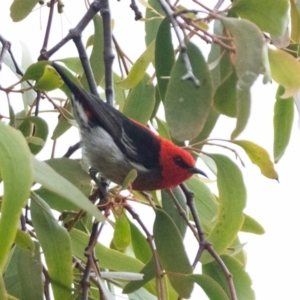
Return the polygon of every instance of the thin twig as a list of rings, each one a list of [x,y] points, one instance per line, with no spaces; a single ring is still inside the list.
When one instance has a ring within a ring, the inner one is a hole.
[[[83,44],[81,37],[81,32],[77,31],[77,29],[73,29],[69,31],[73,33],[73,36],[74,34],[73,40],[76,46],[81,62],[90,90],[93,95],[100,99],[98,94],[97,87],[92,69],[87,55],[86,49]]]
[[[71,29],[65,38],[64,38],[57,44],[54,47],[47,51],[43,51],[40,55],[38,59],[39,60],[47,60],[64,45],[69,41],[80,34],[86,27],[93,18],[100,10],[100,2],[99,0],[95,0],[90,6],[89,8],[83,17],[79,22],[76,27],[72,30]]]
[[[50,32],[52,24],[53,18],[54,6],[56,2],[56,0],[51,0],[50,2],[50,6],[48,20],[46,28],[44,40],[42,48],[40,52],[41,53],[45,52],[47,50],[49,38],[50,36]]]
[[[80,141],[79,143],[78,141],[77,143],[69,147],[67,151],[63,156],[64,157],[65,157],[69,158],[73,153],[79,149],[80,149],[81,145]]]
[[[145,233],[147,237],[147,240],[150,246],[155,264],[156,268],[156,276],[157,296],[159,300],[164,300],[166,295],[165,290],[165,286],[164,281],[162,275],[162,271],[157,254],[154,244],[153,239],[153,237],[148,230],[144,224],[141,220],[139,216],[127,202],[126,202],[124,206],[124,207],[139,224]]]
[[[190,208],[191,213],[194,220],[197,231],[198,231],[200,243],[199,244],[199,249],[197,253],[194,261],[193,266],[195,266],[198,262],[204,250],[207,250],[210,254],[220,266],[222,269],[227,280],[231,296],[231,300],[237,300],[236,292],[231,274],[219,255],[216,252],[213,248],[213,246],[206,240],[199,218],[197,211],[195,207],[193,199],[194,195],[193,194],[187,187],[184,183],[180,185],[180,186],[186,198],[188,207]]]
[[[187,48],[181,33],[179,25],[175,15],[174,15],[172,10],[165,0],[159,0],[161,6],[165,12],[173,26],[176,35],[179,43],[180,51],[184,63],[186,68],[186,74],[182,76],[181,80],[190,80],[194,82],[195,86],[199,87],[200,86],[200,82],[195,76],[193,72],[192,68],[187,52]]]

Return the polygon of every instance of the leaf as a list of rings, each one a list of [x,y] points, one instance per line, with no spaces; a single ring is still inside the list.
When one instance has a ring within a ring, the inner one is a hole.
[[[268,178],[278,180],[278,175],[274,168],[274,165],[270,159],[270,157],[266,150],[258,145],[250,141],[242,140],[234,140],[236,141],[232,141],[232,143],[236,144],[243,148],[244,150],[247,154],[253,164],[257,165],[260,169],[262,174]]]
[[[160,4],[155,0],[150,0],[146,2],[146,12],[145,16],[146,20],[145,25],[145,38],[146,44],[148,47],[155,38],[156,38],[158,29],[165,15],[165,13],[162,8]]]
[[[21,80],[21,81],[34,80],[36,81],[40,79],[43,75],[46,67],[49,63],[48,61],[40,61],[38,62],[33,64],[28,67],[25,72]]]
[[[22,21],[24,19],[29,15],[38,2],[38,0],[14,0],[10,8],[10,15],[13,21],[16,22]]]
[[[69,181],[82,192],[85,196],[89,196],[91,192],[91,179],[87,172],[83,170],[81,163],[79,161],[66,158],[58,158],[45,161],[49,166],[59,174]],[[45,188],[42,187],[35,191],[51,208],[61,212],[66,211],[77,211],[79,210],[78,206],[73,203],[70,203],[67,199],[62,196]]]
[[[5,284],[2,276],[1,275],[0,278],[0,299],[4,300],[8,300],[8,293],[7,295]],[[2,275],[2,271],[0,268],[0,274]]]
[[[291,55],[284,51],[279,49],[276,50],[269,48],[268,51],[272,78],[280,85],[285,89],[285,92],[280,94],[281,98],[288,98],[296,94],[300,87],[300,62]]]
[[[34,243],[31,238],[29,234],[19,229],[18,230],[15,239],[15,243],[20,249],[25,250],[31,253],[33,253],[34,249]]]
[[[155,42],[154,40],[146,49],[137,60],[132,67],[127,77],[127,78],[124,79],[118,82],[117,83],[118,86],[123,89],[131,89],[135,87],[143,78],[145,76],[146,70],[151,62],[152,62],[154,58]]]
[[[141,261],[146,264],[150,259],[152,255],[151,249],[149,244],[146,238],[134,223],[130,222],[131,240],[133,249],[135,257]]]
[[[134,272],[139,272],[145,266],[142,262],[134,258],[115,250],[106,247],[99,243],[97,243],[95,247],[95,251],[96,257],[101,259],[99,262],[101,268],[113,270],[117,271]],[[86,260],[84,253],[85,249],[88,244],[89,240],[89,235],[83,232],[73,228],[70,232],[70,237],[71,237],[73,253],[79,258],[84,261]]]
[[[240,231],[247,232],[260,235],[264,234],[265,232],[264,228],[254,219],[251,217],[245,214],[244,215],[244,221],[243,225]]]
[[[160,209],[156,209],[156,216],[153,230],[155,243],[160,263],[167,274],[172,286],[180,296],[185,298],[189,298],[193,288],[193,283],[188,281],[186,275],[192,273],[192,268],[190,264],[186,253],[183,244],[182,238],[176,226],[172,220],[165,212]]]
[[[196,283],[202,288],[210,300],[217,300],[215,299],[222,300],[229,300],[229,299],[219,284],[210,277],[204,274],[199,275],[195,274],[196,275],[191,275],[191,277],[194,281]]]
[[[42,247],[47,265],[55,299],[67,299],[71,296],[72,274],[73,276],[72,267],[72,260],[71,243],[69,235],[66,229],[58,224],[58,222],[53,216],[50,208],[38,195],[33,192],[31,195],[31,212],[32,220],[37,237]]]
[[[3,270],[9,256],[10,249],[15,239],[17,232],[22,208],[24,207],[28,199],[31,186],[33,182],[33,174],[31,156],[28,146],[24,138],[20,132],[0,122],[0,172],[4,185],[4,193],[1,205],[0,232],[1,239],[0,248],[0,271]]]
[[[166,139],[171,140],[171,137],[168,125],[165,121],[160,119],[157,116],[155,119],[156,123],[157,121],[157,126],[154,127],[157,127],[157,131],[160,136]]]
[[[229,270],[232,275],[235,288],[237,296],[237,299],[241,299],[254,300],[255,298],[254,292],[251,286],[252,284],[251,280],[249,276],[246,272],[242,264],[236,259],[230,256],[223,255],[221,257],[223,261]],[[203,265],[202,266],[203,273],[209,276],[217,282],[223,289],[226,293],[229,298],[231,299],[229,290],[228,285],[228,281],[225,277],[224,273],[219,264],[215,261],[211,262],[211,263]]]
[[[203,128],[211,106],[212,94],[212,84],[209,70],[204,58],[198,47],[191,43],[187,43],[187,53],[193,68],[194,74],[199,81],[200,79],[200,87],[197,87],[191,80],[183,80],[182,78],[187,72],[186,67],[180,54],[172,70],[170,79],[165,99],[165,107],[166,119],[170,129],[172,137],[180,141],[190,140],[196,137],[200,133]]]
[[[34,251],[32,254],[29,250],[20,249],[18,256],[18,274],[20,282],[21,288],[22,299],[38,300],[43,299],[44,285],[42,278],[42,265],[40,255],[40,250],[38,242],[34,242]]]
[[[232,10],[238,14],[242,18],[248,19],[257,25],[261,30],[269,33],[275,36],[282,36],[285,32],[288,26],[289,18],[289,0],[275,0],[271,1],[251,0],[238,0],[234,2]]]
[[[237,117],[237,90],[236,92],[237,83],[238,79],[235,71],[233,70],[222,82],[217,88],[214,95],[214,107],[216,111],[229,117]]]
[[[217,221],[213,229],[207,239],[213,246],[215,251],[220,254],[224,252],[226,248],[230,245],[237,235],[238,232],[241,228],[244,221],[243,209],[245,208],[246,202],[246,190],[241,172],[237,166],[227,157],[219,154],[211,154],[210,156],[215,162],[217,166],[217,182],[219,193],[219,205]],[[201,258],[202,263],[206,263],[212,260],[212,259],[206,251]]]
[[[64,83],[62,79],[58,76],[56,72],[51,66],[47,65],[46,65],[44,69],[44,72],[41,78],[40,77],[34,86],[37,89],[45,91],[50,91],[54,89],[58,88]]]
[[[62,114],[60,115],[58,119],[58,123],[54,129],[53,131],[53,135],[51,137],[52,141],[53,140],[57,139],[73,126],[72,125],[70,121],[70,120],[74,120],[73,116],[71,113],[71,101],[67,102],[62,110]]]
[[[129,245],[131,241],[130,226],[129,222],[124,211],[121,210],[121,214],[119,215],[115,214],[116,219],[115,224],[115,228],[112,241],[115,248],[120,251],[124,251]]]
[[[233,37],[236,48],[235,61],[236,72],[238,78],[236,92],[237,90],[237,122],[236,127],[232,134],[231,138],[233,139],[239,135],[244,129],[248,121],[250,113],[250,99],[251,101],[250,89],[256,79],[261,72],[263,68],[262,62],[264,41],[262,33],[257,26],[247,20],[243,20],[232,18],[222,18],[221,21],[224,26],[229,30]]]
[[[47,139],[48,135],[48,125],[45,121],[45,120],[39,117],[31,116],[25,118],[18,128],[24,135],[25,136],[32,154],[36,154],[40,152],[42,149]],[[44,143],[43,144],[39,144],[33,142],[35,141],[33,140],[28,139],[28,137],[39,138],[39,140]],[[34,132],[31,127],[31,126],[33,123],[34,127]],[[31,137],[32,130],[33,134]]]
[[[67,57],[67,58],[55,60],[56,61],[61,62],[65,65],[71,70],[77,74],[83,74],[83,68],[80,60],[79,57]]]
[[[218,210],[218,204],[216,199],[210,190],[199,178],[195,176],[185,182],[189,190],[193,191],[194,195],[194,202],[196,209],[201,221],[201,224],[206,234],[209,234],[212,230],[214,226],[216,221],[216,217]]]
[[[143,268],[140,272],[142,275],[143,273],[143,279],[138,281],[133,281],[129,282],[125,287],[124,286],[123,293],[128,294],[133,292],[144,286],[145,284],[154,278],[155,278],[156,274],[156,268],[154,259],[152,258]]]
[[[291,38],[292,42],[298,44],[300,40],[300,16],[296,6],[296,4],[294,1],[290,1],[291,9]]]
[[[155,102],[155,89],[152,83],[149,82],[150,78],[148,74],[145,74],[144,78],[131,90],[127,99],[123,110],[123,114],[132,119],[137,121],[142,124],[147,124],[152,114],[154,108]]]
[[[162,208],[171,218],[177,227],[182,237],[182,239],[185,235],[187,227],[187,225],[181,214],[178,210],[173,201],[168,191],[162,190],[161,193]],[[187,210],[186,199],[180,187],[177,187],[171,190],[180,205],[182,209],[186,216],[187,214]]]
[[[293,121],[294,115],[294,102],[293,98],[286,99],[282,99],[282,95],[284,92],[283,86],[279,86],[276,95],[276,101],[274,107],[274,118],[273,116],[274,131],[273,154],[275,163],[278,163],[285,151],[290,139]]]
[[[171,74],[171,71],[175,61],[174,48],[173,48],[171,32],[170,23],[169,18],[165,18],[161,23],[158,30],[156,39],[155,50],[155,62],[156,76],[158,84],[160,95],[162,100],[164,101],[167,88],[169,82],[169,78]]]
[[[83,193],[79,190],[70,182],[57,173],[49,166],[45,162],[41,162],[33,158],[34,178],[35,182],[42,184],[43,187],[58,194],[85,211],[95,217],[98,221],[103,222],[105,221],[105,218],[99,211],[86,197]]]
[[[94,31],[93,46],[90,58],[90,62],[96,84],[97,85],[99,85],[104,75],[104,50],[103,29],[103,22],[101,16],[97,14],[93,17]],[[84,88],[88,90],[89,85],[88,85],[87,81],[86,76],[84,73],[81,79],[81,82]]]

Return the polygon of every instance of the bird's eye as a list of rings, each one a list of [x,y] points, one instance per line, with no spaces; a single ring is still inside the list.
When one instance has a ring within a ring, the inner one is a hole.
[[[177,156],[173,158],[175,164],[182,168],[190,168],[190,166],[184,161],[182,157],[178,156]]]

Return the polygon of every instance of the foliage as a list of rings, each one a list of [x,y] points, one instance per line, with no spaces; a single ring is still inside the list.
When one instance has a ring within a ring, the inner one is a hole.
[[[245,253],[239,239],[239,231],[261,234],[265,231],[255,219],[243,213],[247,198],[240,162],[231,160],[231,151],[240,159],[245,153],[267,178],[279,179],[268,152],[254,142],[237,139],[248,123],[252,101],[250,90],[256,80],[276,81],[279,85],[274,106],[274,159],[276,163],[281,159],[289,142],[294,110],[293,101],[298,95],[300,85],[299,40],[300,6],[286,0],[267,1],[253,0],[218,1],[224,5],[213,10],[196,5],[192,7],[170,6],[164,1],[149,0],[138,4],[145,17],[145,48],[135,62],[131,62],[114,38],[114,50],[120,65],[113,73],[116,105],[124,114],[144,124],[152,124],[160,135],[182,146],[187,144],[189,150],[208,167],[209,178],[216,178],[218,193],[211,191],[209,181],[194,177],[185,183],[194,194],[192,205],[186,192],[178,187],[172,191],[151,192],[151,197],[130,190],[127,194],[114,186],[110,187],[110,202],[104,211],[98,210],[87,197],[93,200],[93,187],[90,178],[78,160],[56,156],[40,158],[39,154],[53,144],[53,154],[57,141],[62,141],[74,123],[69,102],[70,93],[47,61],[55,51],[59,55],[62,44],[49,50],[45,43],[40,56],[34,63],[24,63],[24,74],[15,67],[23,63],[14,61],[5,37],[7,28],[1,28],[1,61],[16,75],[14,84],[7,88],[1,87],[1,100],[7,92],[8,99],[21,83],[22,93],[18,96],[23,110],[17,113],[8,100],[9,122],[0,122],[0,173],[4,188],[1,204],[0,235],[0,299],[49,299],[49,285],[55,299],[100,299],[113,299],[113,286],[119,287],[133,299],[166,299],[189,298],[195,284],[201,287],[209,299],[255,299],[249,276],[245,270]],[[105,87],[106,44],[103,37],[105,16],[103,12],[93,17],[93,33],[83,41],[90,52],[89,59],[97,86]],[[11,19],[21,24],[31,17],[32,9],[41,5],[43,10],[63,9],[61,1],[50,1],[48,9],[42,2],[13,0],[11,4]],[[87,247],[92,230],[100,221],[99,234],[104,223],[111,227],[110,245],[99,238],[94,249],[97,267],[87,262]],[[236,124],[230,140],[209,138],[221,115],[236,119]],[[81,66],[79,56],[57,59],[83,87],[88,88],[88,80]],[[184,238],[188,229],[194,233],[197,247],[191,259],[187,253],[189,247]],[[50,123],[41,112],[46,101],[54,106]],[[229,150],[228,155],[211,153],[206,145]],[[199,43],[201,39],[210,44],[208,59]],[[145,225],[147,216],[153,214],[150,232]],[[65,93],[63,99],[56,97],[58,88]],[[193,268],[199,264],[203,267],[201,274]],[[200,217],[203,233],[197,223],[197,216]],[[137,19],[140,11],[132,5]],[[233,293],[229,273],[233,274]],[[166,117],[161,119],[161,107]],[[135,207],[131,200],[142,205]],[[177,40],[171,33],[177,31]],[[49,14],[49,27],[53,17]],[[220,261],[228,267],[225,271]],[[169,8],[163,9],[159,2]],[[102,277],[96,276],[100,269]],[[45,41],[50,38],[45,32]],[[67,39],[76,38],[69,34]],[[184,31],[185,41],[181,36]]]

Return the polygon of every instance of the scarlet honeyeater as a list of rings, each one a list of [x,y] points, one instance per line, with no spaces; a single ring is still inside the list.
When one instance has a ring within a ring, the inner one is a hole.
[[[99,172],[101,176],[118,184],[122,184],[125,178],[132,169],[136,169],[138,176],[132,184],[132,189],[137,190],[151,190],[172,188],[180,184],[191,177],[194,173],[205,175],[201,170],[195,167],[195,161],[191,154],[185,150],[177,146],[172,142],[157,135],[145,126],[135,121],[128,118],[116,109],[74,83],[66,74],[62,67],[53,62],[52,65],[61,77],[72,93],[71,100],[74,116],[79,126],[83,156],[86,157],[91,167]]]

